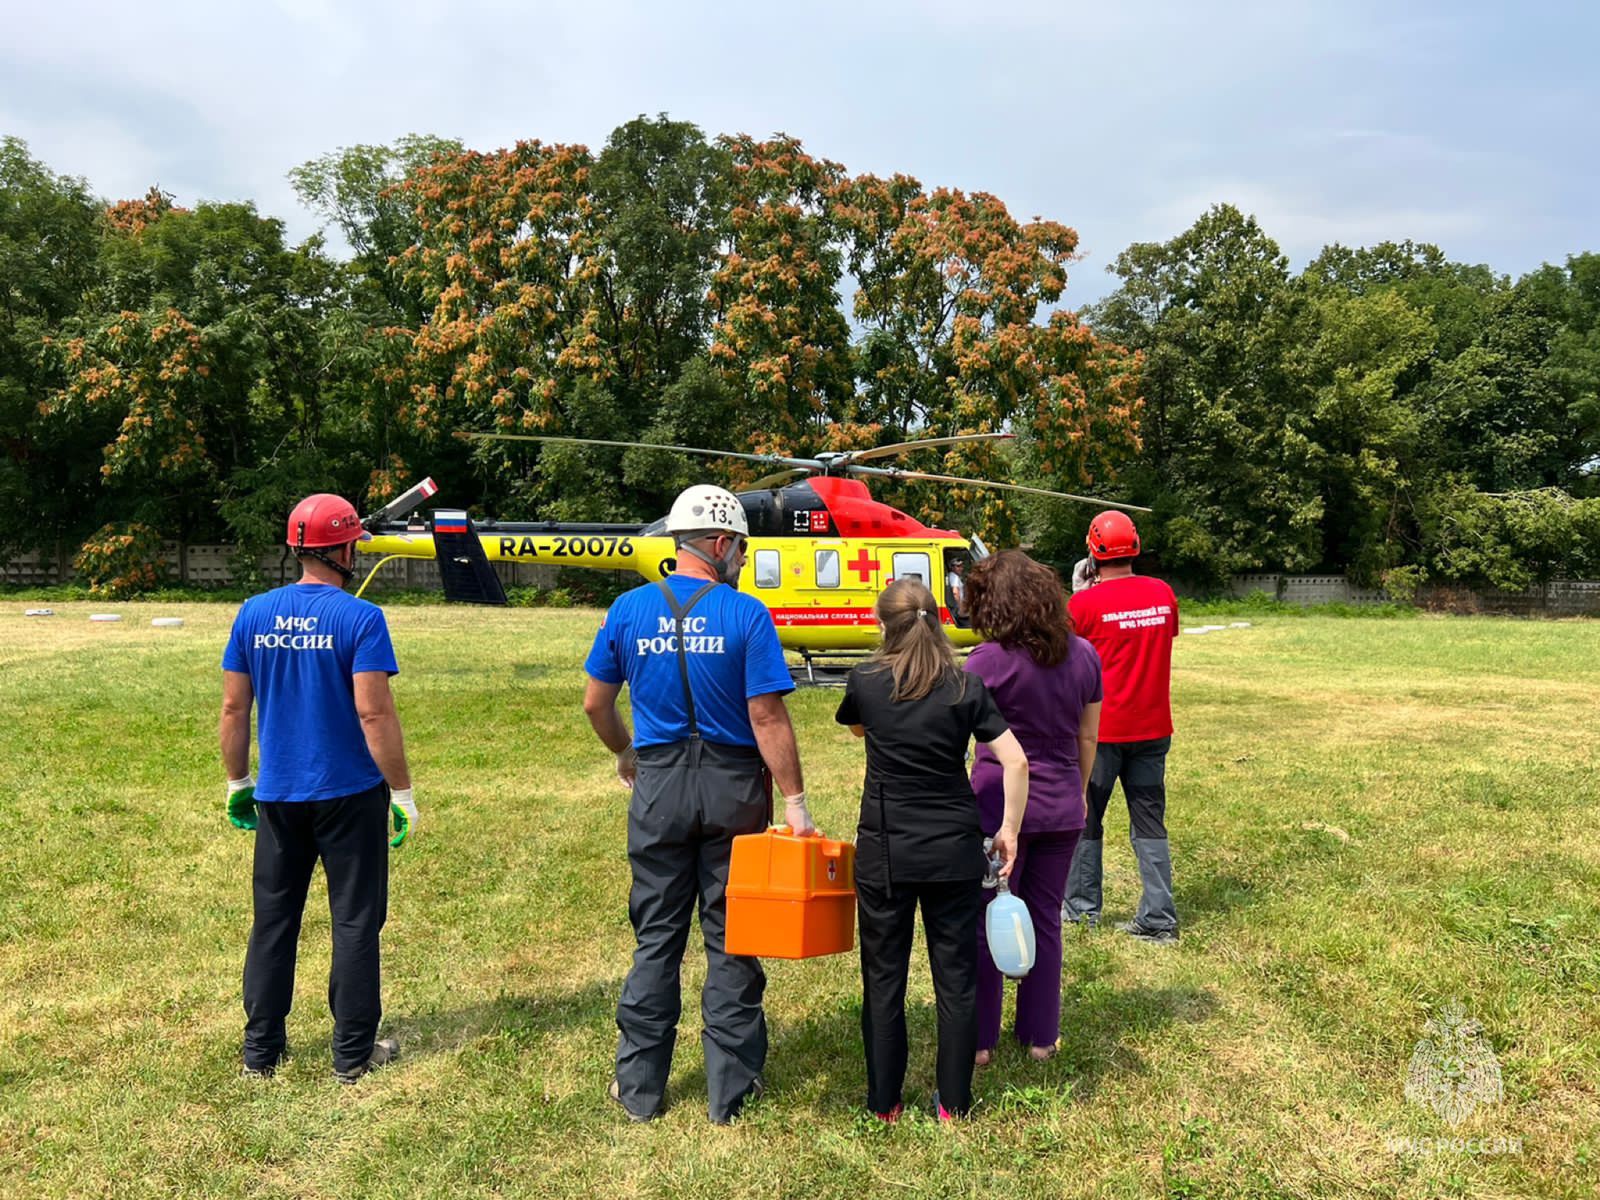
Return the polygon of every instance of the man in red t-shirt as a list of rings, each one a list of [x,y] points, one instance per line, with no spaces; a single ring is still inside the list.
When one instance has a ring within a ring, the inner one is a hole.
[[[1121,512],[1108,510],[1093,520],[1086,541],[1098,571],[1098,583],[1071,595],[1070,612],[1075,631],[1093,645],[1102,660],[1104,698],[1096,757],[1087,790],[1088,823],[1075,851],[1069,874],[1063,916],[1070,921],[1098,925],[1102,902],[1103,818],[1115,785],[1120,778],[1130,814],[1130,833],[1142,884],[1142,896],[1134,920],[1118,924],[1117,929],[1150,942],[1176,942],[1179,926],[1172,898],[1171,867],[1165,823],[1165,761],[1171,742],[1170,672],[1172,643],[1178,632],[1178,604],[1171,587],[1157,578],[1134,575],[1133,563],[1141,548],[1133,521]]]

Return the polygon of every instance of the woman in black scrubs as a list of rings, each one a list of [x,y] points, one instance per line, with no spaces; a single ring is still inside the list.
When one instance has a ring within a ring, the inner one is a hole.
[[[904,1005],[916,907],[921,906],[936,999],[938,1033],[936,1110],[942,1120],[962,1116],[969,1110],[977,1029],[976,1006],[977,924],[983,907],[981,882],[986,870],[977,807],[964,764],[971,739],[990,745],[1003,769],[1004,815],[994,841],[1004,876],[1009,876],[1027,795],[1027,761],[982,681],[959,670],[940,625],[938,604],[920,580],[906,579],[886,587],[876,607],[884,642],[874,657],[851,672],[835,719],[866,739],[867,760],[855,868],[864,998],[862,1025],[867,1064],[869,1109],[888,1122],[899,1117],[908,1052]]]

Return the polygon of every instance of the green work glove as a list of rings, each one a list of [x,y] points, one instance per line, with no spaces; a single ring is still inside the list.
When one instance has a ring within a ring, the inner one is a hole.
[[[402,789],[391,789],[390,806],[393,819],[394,836],[390,840],[389,845],[393,848],[398,848],[404,843],[415,828],[418,818],[418,810],[414,800],[413,789],[409,787]]]
[[[258,820],[257,804],[254,797],[255,781],[252,774],[240,779],[227,781],[227,813],[230,823],[241,830],[252,831],[257,830]]]

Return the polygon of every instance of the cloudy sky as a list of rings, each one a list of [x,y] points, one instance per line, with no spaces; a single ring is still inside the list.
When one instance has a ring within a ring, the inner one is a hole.
[[[1083,304],[1109,289],[1106,267],[1129,242],[1172,238],[1212,202],[1229,201],[1256,215],[1298,266],[1330,240],[1354,244],[1409,237],[1512,274],[1600,245],[1600,4],[1247,0],[872,0],[726,4],[665,0],[584,0],[558,5],[508,0],[275,0],[137,5],[50,0],[11,12],[0,52],[0,134],[17,134],[56,172],[82,176],[106,198],[134,197],[156,183],[180,199],[250,199],[301,238],[318,228],[284,179],[289,167],[344,145],[386,142],[408,132],[445,134],[486,150],[527,138],[601,146],[614,126],[642,112],[692,120],[708,133],[786,131],[853,171],[908,172],[926,184],[995,192],[1020,216],[1043,215],[1076,227],[1084,250],[1065,299]]]

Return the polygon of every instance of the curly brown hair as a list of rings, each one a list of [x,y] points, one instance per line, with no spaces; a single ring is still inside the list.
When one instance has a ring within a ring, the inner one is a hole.
[[[1008,648],[1025,648],[1038,665],[1053,668],[1067,659],[1073,637],[1065,590],[1057,572],[1020,551],[1008,550],[979,561],[966,575],[966,601],[972,625],[987,639]]]

